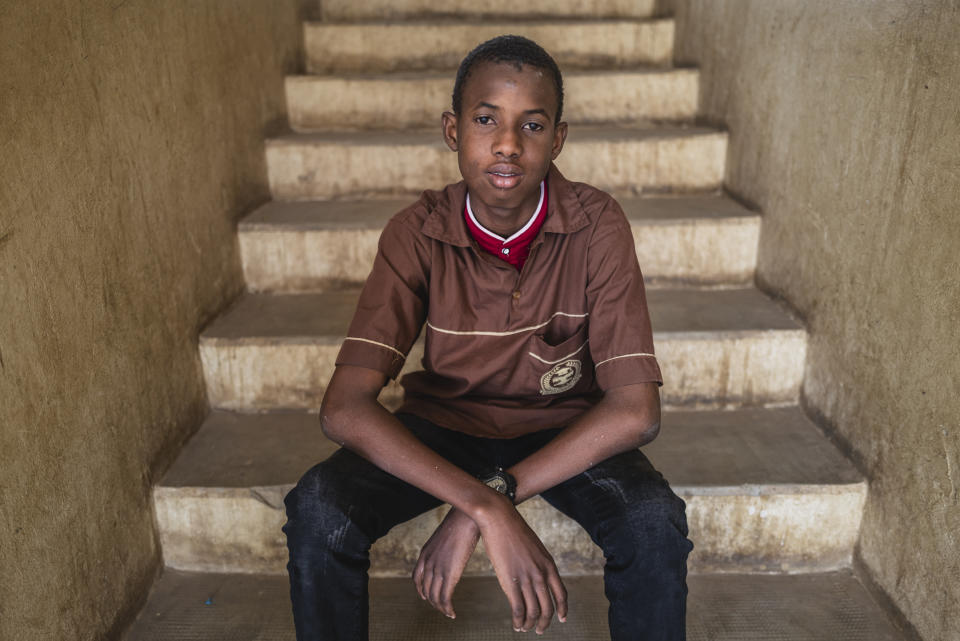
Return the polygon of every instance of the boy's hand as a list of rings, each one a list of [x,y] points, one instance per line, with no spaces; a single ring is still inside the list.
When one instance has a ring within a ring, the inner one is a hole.
[[[478,523],[488,556],[494,568],[500,585],[510,603],[514,630],[527,631],[535,627],[537,634],[542,634],[548,627],[555,611],[560,621],[565,622],[567,614],[567,593],[554,562],[542,543],[508,499],[504,498],[493,512]]]
[[[453,507],[423,547],[412,576],[419,595],[439,611],[451,618],[455,618],[455,612],[452,605],[453,592],[480,537],[480,530],[471,518]]]

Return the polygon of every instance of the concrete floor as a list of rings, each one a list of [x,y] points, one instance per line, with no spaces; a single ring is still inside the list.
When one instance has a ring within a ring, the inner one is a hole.
[[[689,641],[905,641],[903,637],[891,624],[850,572],[802,575],[694,575],[689,578],[688,637]],[[126,637],[126,641],[277,641],[294,639],[286,576],[189,573],[167,569],[152,591],[147,604]],[[458,587],[454,602],[459,618],[450,621],[420,600],[408,579],[379,579],[371,581],[371,639],[375,641],[494,641],[517,638],[511,627],[506,601],[493,578],[468,578]],[[567,624],[552,623],[544,638],[590,641],[608,639],[601,577],[567,577],[565,581],[571,600]]]

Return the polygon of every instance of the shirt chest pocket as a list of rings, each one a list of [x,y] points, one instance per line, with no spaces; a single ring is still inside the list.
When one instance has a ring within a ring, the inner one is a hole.
[[[582,393],[593,386],[593,366],[589,350],[588,325],[579,318],[580,324],[571,332],[555,326],[548,332],[537,332],[528,340],[518,363],[518,371],[522,376],[524,389],[529,395],[552,396]]]
[[[487,333],[428,329],[423,362],[425,369],[434,375],[430,393],[435,396],[452,397],[464,395],[499,398],[547,399],[586,393],[594,387],[593,363],[589,352],[587,323],[584,317],[557,317],[538,329],[502,335]]]

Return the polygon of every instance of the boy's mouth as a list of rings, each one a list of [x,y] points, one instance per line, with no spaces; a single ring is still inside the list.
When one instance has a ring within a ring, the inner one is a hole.
[[[506,167],[492,167],[487,173],[493,186],[499,189],[509,189],[516,186],[522,180],[523,174],[517,169]]]

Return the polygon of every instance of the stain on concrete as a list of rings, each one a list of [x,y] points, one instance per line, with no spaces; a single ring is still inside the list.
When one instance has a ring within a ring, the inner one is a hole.
[[[958,456],[952,444],[954,442],[950,439],[948,431],[945,427],[941,427],[941,435],[943,454],[945,460],[947,476],[950,484],[950,498],[953,502],[957,502],[958,498],[958,480],[954,477],[957,473],[953,459]]]
[[[285,488],[273,486],[267,487],[254,487],[250,489],[250,494],[254,499],[275,510],[285,511],[284,498],[288,490]]]

